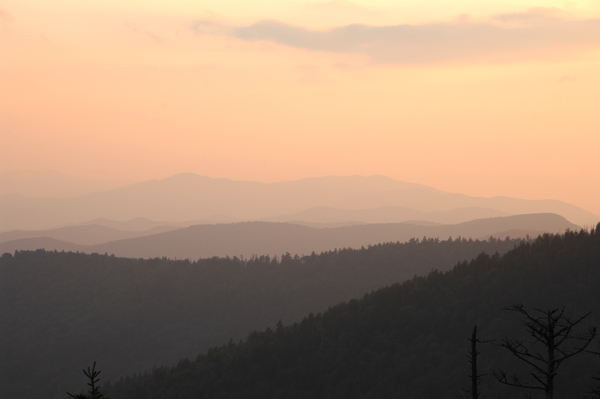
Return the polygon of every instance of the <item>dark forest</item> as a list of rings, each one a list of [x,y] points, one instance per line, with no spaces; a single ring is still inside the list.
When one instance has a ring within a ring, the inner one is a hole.
[[[433,271],[425,277],[416,277],[333,307],[323,313],[310,314],[300,322],[286,326],[280,323],[262,332],[253,332],[242,342],[215,347],[190,359],[182,359],[175,367],[156,367],[144,374],[125,378],[104,387],[113,399],[164,398],[419,398],[466,398],[462,388],[469,386],[467,353],[469,345],[468,338],[474,325],[478,326],[480,338],[491,342],[481,345],[480,363],[484,373],[499,367],[527,376],[528,370],[498,345],[507,336],[528,340],[521,318],[505,308],[515,303],[531,309],[563,309],[574,319],[591,311],[581,327],[598,326],[600,310],[600,224],[595,230],[540,236],[533,242],[524,242],[503,256],[482,254],[468,262],[461,262],[448,272]],[[600,367],[597,357],[588,352],[566,362],[556,377],[556,398],[581,398],[597,386]],[[519,397],[525,393],[502,385],[489,375],[482,379],[480,398]],[[599,345],[595,342],[590,348],[597,351]]]
[[[237,342],[254,330],[263,330],[280,320],[287,325],[299,321],[311,312],[319,313],[340,302],[362,297],[367,292],[436,270],[448,270],[458,262],[470,259],[481,253],[504,253],[519,244],[519,240],[472,241],[465,238],[441,241],[434,239],[412,240],[406,243],[388,243],[360,249],[343,249],[300,257],[285,254],[281,257],[215,258],[194,261],[159,259],[126,259],[108,255],[35,251],[18,251],[14,255],[6,254],[0,260],[0,304],[3,321],[0,326],[2,360],[0,374],[0,397],[37,398],[62,398],[82,381],[81,368],[97,361],[104,381],[146,371],[155,366],[176,364],[180,359],[196,355],[232,339]]]

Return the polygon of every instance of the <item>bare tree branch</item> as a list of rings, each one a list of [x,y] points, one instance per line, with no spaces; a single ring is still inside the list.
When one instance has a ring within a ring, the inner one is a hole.
[[[591,328],[584,334],[575,334],[574,329],[591,314],[589,313],[573,320],[565,316],[565,308],[550,309],[548,310],[534,309],[537,314],[533,314],[527,311],[522,304],[516,304],[504,309],[518,313],[524,317],[523,323],[525,330],[534,340],[531,344],[525,346],[525,341],[513,339],[504,338],[500,345],[506,349],[518,359],[534,369],[531,375],[533,379],[522,383],[516,374],[509,377],[507,371],[498,369],[492,371],[492,375],[501,383],[508,386],[532,390],[544,390],[547,399],[553,399],[555,384],[554,380],[558,369],[563,362],[585,351],[598,333],[595,327]],[[543,354],[538,351],[529,351],[537,344],[542,346],[547,354]],[[600,386],[596,391],[591,391],[600,399]]]

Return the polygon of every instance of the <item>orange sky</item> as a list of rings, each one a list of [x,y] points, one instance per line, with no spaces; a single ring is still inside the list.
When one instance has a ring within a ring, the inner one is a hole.
[[[164,177],[181,172],[264,182],[325,175],[378,174],[472,195],[562,199],[600,214],[600,106],[600,1],[544,1],[527,4],[515,1],[408,1],[330,2],[267,0],[251,2],[236,0],[206,1],[78,1],[0,0],[0,170],[52,169],[81,177],[139,180]]]

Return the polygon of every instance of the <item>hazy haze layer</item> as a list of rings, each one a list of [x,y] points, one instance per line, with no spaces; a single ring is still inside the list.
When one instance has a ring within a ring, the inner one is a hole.
[[[166,221],[195,223],[228,222],[239,220],[261,220],[321,222],[360,221],[369,223],[420,220],[442,223],[447,222],[457,223],[482,217],[531,213],[555,213],[580,226],[595,225],[600,217],[567,203],[549,200],[539,201],[501,197],[481,198],[449,193],[416,184],[402,182],[382,176],[363,177],[359,176],[336,177],[332,176],[268,184],[256,182],[215,179],[187,173],[160,180],[152,180],[107,191],[69,198],[31,198],[13,194],[0,197],[0,224],[4,230],[45,229],[82,223],[98,218],[126,221],[137,218]],[[309,209],[316,207],[326,207],[320,215]]]

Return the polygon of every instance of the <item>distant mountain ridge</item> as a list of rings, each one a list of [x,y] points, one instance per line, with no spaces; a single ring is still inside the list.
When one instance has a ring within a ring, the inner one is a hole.
[[[449,224],[460,223],[465,221],[493,217],[509,216],[508,213],[492,209],[488,209],[477,207],[461,208],[444,211],[430,212],[423,212],[410,208],[398,206],[387,206],[383,207],[366,209],[353,209],[349,210],[326,207],[315,207],[293,214],[274,217],[264,218],[265,221],[284,222],[302,221],[312,223],[340,223],[350,221],[354,221],[364,223],[397,223],[411,221],[434,222],[432,223]]]
[[[245,222],[228,224],[204,225],[196,225],[155,234],[135,237],[94,245],[83,246],[48,237],[30,238],[0,243],[0,253],[37,249],[75,251],[90,253],[107,253],[122,257],[141,258],[167,257],[174,259],[196,259],[217,256],[225,256],[280,255],[288,252],[292,254],[304,255],[343,248],[356,248],[388,242],[405,242],[413,238],[427,237],[444,239],[461,237],[474,239],[491,237],[505,231],[545,233],[543,232],[560,233],[567,229],[575,230],[580,227],[555,214],[529,214],[476,220],[452,225],[420,225],[405,223],[366,224],[333,228],[317,228],[288,223],[258,222]]]
[[[445,212],[455,213],[449,221],[455,223],[473,220],[473,215],[468,212],[461,215],[459,209],[486,209],[496,214],[481,214],[477,217],[485,217],[533,213],[555,213],[580,226],[593,225],[600,221],[600,217],[570,204],[553,200],[526,200],[503,197],[485,198],[449,193],[418,184],[402,182],[382,176],[349,176],[343,177],[329,176],[288,182],[266,183],[217,179],[186,173],[159,180],[151,180],[106,191],[67,198],[33,198],[15,194],[0,196],[0,230],[30,230],[47,229],[77,224],[98,218],[117,220],[130,220],[136,218],[144,218],[178,223],[193,220],[210,220],[216,216],[231,221],[271,220],[304,212],[319,207],[334,209],[339,214],[345,211],[356,214],[369,209],[387,209],[389,214],[381,213],[376,221],[384,220],[398,222],[419,219],[418,215],[428,213],[431,222],[444,223]],[[407,217],[403,220],[396,211],[406,207]],[[367,219],[358,221],[373,223],[374,219]],[[310,220],[310,222],[325,222],[325,220]],[[337,222],[349,222],[337,218]]]
[[[124,231],[97,224],[93,225],[78,225],[43,231],[19,231],[19,230],[0,233],[0,242],[4,242],[22,239],[33,239],[43,237],[48,237],[53,239],[81,245],[93,245],[105,242],[150,235],[173,230],[181,228],[177,226],[162,225],[150,228],[146,230],[138,230]]]

